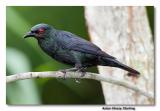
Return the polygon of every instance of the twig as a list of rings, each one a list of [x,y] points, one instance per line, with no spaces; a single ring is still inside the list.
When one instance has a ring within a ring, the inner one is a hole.
[[[79,73],[78,72],[74,73],[76,72],[66,72],[66,78],[75,78],[92,79],[94,80],[107,82],[113,84],[114,84],[125,87],[126,88],[130,89],[143,95],[149,98],[149,99],[153,99],[154,98],[153,94],[148,92],[144,91],[133,84],[126,82],[118,80],[111,78],[107,78],[100,74],[92,73],[88,72],[84,75],[86,76],[81,77]],[[7,76],[6,78],[6,82],[8,83],[13,82],[19,80],[27,79],[36,78],[62,78],[64,77],[64,73],[63,73],[59,71],[49,71],[47,72],[31,72],[21,73],[13,75]]]

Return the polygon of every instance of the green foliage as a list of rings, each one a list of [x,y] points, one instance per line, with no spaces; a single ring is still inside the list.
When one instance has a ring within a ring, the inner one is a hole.
[[[39,47],[34,39],[23,39],[23,35],[28,31],[29,31],[32,26],[39,23],[46,23],[54,26],[54,27],[72,32],[82,37],[87,37],[84,39],[89,39],[88,37],[87,30],[85,25],[84,12],[83,7],[67,7],[63,6],[63,7],[28,6],[8,6],[6,11],[7,15],[7,44],[7,74],[14,74],[19,72],[38,71],[58,70],[71,67],[60,63],[54,60],[45,54]],[[80,80],[80,84],[76,83],[74,79],[62,80],[64,79],[53,79],[50,78],[46,79],[38,79],[18,81],[18,82],[7,84],[7,104],[104,104],[104,101],[101,86],[99,82],[92,80]],[[90,68],[89,71],[95,72],[98,70],[95,68]]]
[[[7,85],[6,94],[7,92],[7,100],[8,100],[10,104],[36,104],[41,103],[40,96],[39,98],[38,90],[34,81],[32,80],[24,80],[22,81],[18,81],[14,83],[8,84]],[[18,73],[26,71],[30,71],[31,67],[31,63],[30,65],[28,58],[25,55],[25,54],[17,50],[18,49],[7,48],[7,68],[9,71],[10,72],[14,73]]]

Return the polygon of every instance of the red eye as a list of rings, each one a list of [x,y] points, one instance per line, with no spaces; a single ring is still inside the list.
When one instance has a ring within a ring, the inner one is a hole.
[[[45,31],[45,29],[44,28],[40,28],[38,31],[39,34],[43,34]]]

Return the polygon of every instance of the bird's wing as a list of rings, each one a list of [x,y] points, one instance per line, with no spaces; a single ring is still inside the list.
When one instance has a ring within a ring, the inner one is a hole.
[[[85,53],[96,55],[102,56],[114,59],[116,58],[104,52],[98,47],[92,43],[79,37],[78,36],[73,34],[69,32],[64,31],[60,31],[60,33],[58,33],[58,37],[60,45],[64,48],[66,48],[70,50],[73,50]],[[62,40],[63,42],[60,41]]]

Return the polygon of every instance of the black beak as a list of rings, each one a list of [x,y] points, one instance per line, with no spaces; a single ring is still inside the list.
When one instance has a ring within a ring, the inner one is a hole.
[[[24,38],[33,37],[35,37],[35,34],[31,32],[27,32],[24,36]]]

